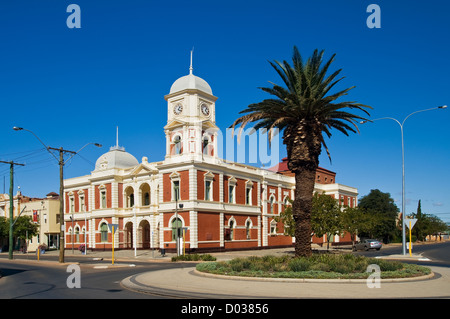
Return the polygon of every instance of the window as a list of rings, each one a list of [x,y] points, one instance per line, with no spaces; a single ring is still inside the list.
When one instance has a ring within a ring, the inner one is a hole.
[[[208,150],[209,140],[207,136],[204,136],[202,141],[202,145],[203,153],[204,155],[208,155]]]
[[[274,206],[275,198],[272,194],[269,199],[270,210],[270,214],[274,214]]]
[[[276,235],[274,234],[276,234],[277,226],[277,222],[274,220],[272,220],[270,224],[270,234]]]
[[[73,213],[74,211],[74,198],[72,197],[71,196],[69,200],[70,202],[70,212]]]
[[[101,208],[106,208],[106,189],[105,191],[104,189],[100,191],[101,203]]]
[[[129,207],[134,207],[134,194],[130,194],[129,199]]]
[[[251,221],[249,220],[247,220],[246,225],[246,238],[249,239],[251,238],[250,230],[251,226]]]
[[[230,228],[230,240],[233,240],[234,238],[234,232],[235,222],[234,220],[230,220],[229,226]]]
[[[108,242],[108,227],[106,223],[103,223],[100,228],[101,238],[101,242]]]
[[[134,195],[134,191],[133,187],[129,186],[125,189],[125,204],[127,208],[129,208],[134,207],[135,201]]]
[[[141,206],[149,206],[150,204],[150,187],[147,183],[143,183],[140,188],[141,198]]]
[[[206,182],[205,180],[205,200],[211,200],[211,184],[212,182],[207,180]]]
[[[183,237],[181,236],[182,232],[182,223],[180,219],[178,218],[174,218],[172,222],[172,241],[176,241],[177,235],[177,229],[178,231],[178,238]]]
[[[173,200],[177,201],[180,200],[180,184],[179,180],[174,180],[173,183],[173,190],[172,194]]]
[[[180,135],[176,135],[173,140],[174,146],[174,151],[175,155],[181,154],[182,148],[182,142],[181,137]]]
[[[249,180],[245,182],[245,201],[246,205],[251,205],[252,203],[252,192],[253,182]]]
[[[75,242],[79,243],[80,241],[80,236],[79,238],[80,233],[78,225],[76,228],[75,226]]]
[[[80,210],[81,212],[85,212],[86,211],[85,208],[85,198],[83,193],[82,196],[81,194],[79,198],[80,202]]]
[[[234,203],[234,197],[235,185],[229,185],[229,203]]]

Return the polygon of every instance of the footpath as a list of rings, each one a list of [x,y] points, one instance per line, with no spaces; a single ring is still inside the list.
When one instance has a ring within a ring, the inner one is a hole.
[[[436,298],[450,299],[450,268],[446,267],[433,266],[431,261],[417,254],[410,255],[384,255],[380,253],[380,258],[416,261],[428,261],[427,266],[433,270],[431,275],[418,278],[394,279],[382,279],[377,283],[365,280],[340,280],[257,278],[251,278],[211,275],[197,272],[190,262],[180,262],[181,267],[152,271],[140,272],[136,267],[136,274],[122,280],[121,284],[124,288],[143,293],[173,298],[206,299],[238,299],[307,298],[326,298],[337,299],[360,298],[364,299],[371,298],[383,299],[400,298]],[[133,267],[136,262],[170,262],[173,254],[167,254],[163,257],[158,251],[121,250],[114,252],[114,264],[112,264],[112,251],[106,251],[88,252],[86,256],[75,250],[74,255],[82,256],[87,259],[83,265],[95,268]],[[224,261],[239,257],[293,254],[293,248],[272,249],[210,253],[220,261]],[[40,258],[43,262],[48,255],[58,255],[59,251],[47,252]],[[67,248],[65,257],[73,256],[71,250]],[[349,247],[343,250],[350,251]],[[314,249],[326,249],[320,247]]]

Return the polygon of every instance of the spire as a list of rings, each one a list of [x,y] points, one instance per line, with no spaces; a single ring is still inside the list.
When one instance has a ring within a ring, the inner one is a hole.
[[[119,147],[118,136],[118,126],[116,126],[116,147],[118,148]]]
[[[193,74],[193,54],[194,46],[191,51],[190,58],[190,69],[189,67],[190,74]]]
[[[116,126],[116,145],[111,147],[110,146],[110,151],[116,150],[125,151],[125,148],[124,147],[120,147],[119,145],[118,126]]]

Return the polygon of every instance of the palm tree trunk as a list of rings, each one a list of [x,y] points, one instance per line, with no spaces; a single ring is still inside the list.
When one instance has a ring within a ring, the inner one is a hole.
[[[296,186],[295,191],[295,197],[292,208],[294,218],[296,227],[295,230],[295,255],[307,257],[312,255],[311,244],[312,231],[311,224],[312,196],[314,189],[316,169],[301,167],[296,170],[295,175]]]

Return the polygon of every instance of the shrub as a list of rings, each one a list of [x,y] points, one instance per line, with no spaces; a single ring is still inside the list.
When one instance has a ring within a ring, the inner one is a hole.
[[[309,270],[311,263],[307,258],[299,257],[301,258],[295,258],[291,260],[288,264],[290,270],[296,272],[300,272]]]
[[[369,275],[366,268],[371,264],[377,264],[380,268],[382,278],[395,278],[417,276],[430,273],[431,270],[425,267],[406,264],[400,262],[381,259],[369,258],[362,256],[355,256],[351,254],[319,254],[309,257],[300,257],[294,258],[290,256],[277,257],[273,256],[238,258],[226,262],[224,261],[196,265],[198,270],[208,272],[219,274],[227,274],[247,276],[270,277],[295,278],[367,278]]]
[[[171,259],[172,262],[181,261],[215,261],[216,259],[215,257],[209,254],[205,254],[201,255],[197,254],[188,254],[186,255],[175,256],[173,257]]]

